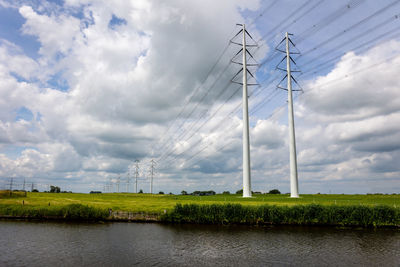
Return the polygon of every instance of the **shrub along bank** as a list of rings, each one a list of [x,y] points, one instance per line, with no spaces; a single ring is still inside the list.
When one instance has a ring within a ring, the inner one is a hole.
[[[264,205],[260,206],[243,206],[239,204],[216,204],[208,205],[186,204],[185,205],[177,204],[173,210],[161,216],[161,220],[165,222],[176,223],[222,224],[279,224],[302,225],[330,225],[371,227],[390,226],[400,226],[400,209],[383,205],[377,206],[370,206],[356,205],[352,206],[320,205],[316,204],[289,206]]]
[[[26,205],[0,205],[0,216],[7,217],[18,218],[41,219],[52,219],[75,220],[96,220],[94,221],[106,219],[109,215],[108,209],[102,209],[80,204],[69,204],[71,205],[59,206],[42,206],[38,207]]]

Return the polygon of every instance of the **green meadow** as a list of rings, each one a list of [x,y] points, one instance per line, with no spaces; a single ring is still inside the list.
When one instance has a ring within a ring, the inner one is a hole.
[[[34,193],[28,192],[26,197],[22,194],[10,196],[7,194],[0,194],[0,207],[20,206],[24,204],[25,206],[38,208],[43,207],[60,207],[72,204],[80,204],[92,207],[104,209],[111,209],[115,211],[141,212],[150,213],[161,213],[165,210],[172,210],[178,204],[196,204],[200,205],[223,204],[240,204],[244,206],[256,206],[265,205],[288,206],[314,204],[325,205],[350,206],[358,205],[371,206],[383,205],[396,208],[400,208],[400,195],[383,195],[379,194],[371,195],[318,194],[306,194],[297,199],[285,194],[275,195],[271,194],[259,195],[255,195],[251,198],[243,198],[239,195],[231,194],[232,195],[219,194],[211,196],[171,195],[120,193],[87,194],[79,193]]]

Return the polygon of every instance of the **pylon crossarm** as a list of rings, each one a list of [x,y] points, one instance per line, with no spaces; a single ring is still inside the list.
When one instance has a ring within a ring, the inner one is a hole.
[[[292,78],[296,84],[300,87],[301,90],[297,90],[299,91],[303,91],[302,87],[300,85],[294,77],[292,75]]]
[[[242,67],[233,77],[232,80],[234,80],[239,73],[243,71]]]
[[[231,43],[242,46],[242,44],[235,42],[231,40],[230,39],[230,43]]]
[[[293,58],[289,56],[290,60],[297,66],[296,62],[292,59]]]
[[[280,49],[276,48],[274,49],[280,52],[285,53],[287,52]]]
[[[243,48],[242,48],[231,58],[233,59],[242,52]]]
[[[231,82],[236,84],[243,85],[243,83],[238,82],[231,80]]]
[[[255,59],[250,52],[249,52],[247,48],[246,47],[246,51],[249,56],[255,60]],[[247,45],[246,44],[246,46],[247,46]]]
[[[277,86],[275,87],[283,90],[288,91],[288,89],[280,86]],[[293,89],[291,90],[292,92],[299,91],[304,92],[301,88],[300,90],[298,89]]]
[[[243,30],[242,28],[231,40],[232,40],[240,34]],[[238,24],[237,23],[237,25],[238,25]]]
[[[282,41],[283,43],[286,39],[287,38],[283,38],[280,42],[275,48],[277,51],[277,49],[280,45],[281,43],[282,45]],[[286,52],[285,51],[285,53],[286,53]]]
[[[233,64],[244,65],[242,63],[231,60],[230,62],[235,63]]]
[[[277,64],[277,68],[286,58],[286,54],[281,61]],[[286,70],[285,69],[285,71],[286,71]]]
[[[288,38],[289,41],[295,48],[296,46],[292,41],[290,38]]]
[[[255,79],[256,79],[252,73],[247,69],[245,70]]]
[[[290,42],[293,46],[298,52],[291,52],[289,51],[290,54],[301,54],[301,52],[300,51],[292,41],[290,38],[288,38]]]
[[[278,84],[278,85],[287,78],[288,75],[286,74],[281,80]]]
[[[245,28],[245,33],[254,41],[257,43],[249,33]],[[248,46],[247,43],[246,46]]]

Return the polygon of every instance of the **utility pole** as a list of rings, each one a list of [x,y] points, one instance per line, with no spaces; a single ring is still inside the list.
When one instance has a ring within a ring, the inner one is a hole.
[[[135,193],[138,193],[137,188],[138,181],[139,171],[139,160],[135,160]]]
[[[281,42],[285,41],[285,51],[276,48],[277,50],[286,54],[286,70],[279,68],[279,64],[276,68],[287,72],[285,77],[280,81],[282,82],[287,77],[287,88],[283,88],[278,85],[277,87],[288,91],[288,116],[289,138],[290,164],[290,180],[291,198],[299,198],[298,187],[298,183],[297,160],[296,152],[295,131],[294,122],[293,99],[293,91],[303,91],[301,90],[292,90],[292,80],[297,84],[298,84],[292,75],[292,72],[300,72],[298,71],[291,71],[291,61],[295,64],[294,60],[289,56],[292,54],[300,54],[296,52],[290,52],[290,44],[292,44],[294,48],[295,46],[289,37],[290,33],[286,32],[285,37]]]
[[[109,177],[109,181],[107,185],[107,190],[110,194],[111,193],[114,191],[114,187],[113,184],[114,184],[112,179],[113,178]]]
[[[248,106],[247,76],[247,62],[246,55],[247,51],[246,44],[246,35],[245,24],[243,24],[243,54],[242,52],[243,58],[243,116],[243,197],[251,197],[251,185],[250,162],[250,153],[249,132]]]
[[[117,193],[119,193],[120,180],[120,176],[118,176],[117,181]]]
[[[31,192],[33,192],[34,187],[34,183],[32,181],[31,186]]]
[[[26,182],[24,177],[23,186],[23,191],[25,191],[25,182]]]
[[[254,40],[251,36],[247,31],[244,24],[236,24],[243,28],[236,34],[234,38],[242,32],[242,44],[238,43],[231,40],[231,43],[242,46],[241,53],[242,51],[242,63],[236,62],[233,59],[230,61],[236,64],[243,65],[240,71],[235,75],[231,81],[235,83],[243,85],[242,107],[243,109],[243,173],[243,197],[251,197],[251,179],[250,150],[249,127],[248,104],[248,86],[258,84],[248,84],[247,77],[248,72],[254,79],[254,77],[247,67],[252,66],[259,65],[257,64],[247,64],[247,53],[254,59],[253,57],[247,49],[247,47],[254,46],[258,45],[246,45],[246,36],[248,36]],[[242,71],[243,78],[242,83],[236,82],[234,81],[235,77]],[[237,55],[241,52],[239,51],[236,55]]]
[[[153,183],[154,169],[155,169],[154,167],[155,163],[154,159],[151,160],[150,173],[150,194],[153,194]]]
[[[130,173],[128,173],[127,178],[126,188],[126,192],[129,193],[129,189],[130,177]]]
[[[10,183],[10,197],[12,194],[13,182],[13,178],[11,178]]]

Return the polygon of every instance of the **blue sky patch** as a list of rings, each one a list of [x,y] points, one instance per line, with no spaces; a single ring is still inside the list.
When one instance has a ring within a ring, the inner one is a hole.
[[[62,77],[62,72],[58,72],[52,76],[50,80],[47,81],[48,85],[53,89],[65,92],[69,90],[69,85],[67,81]]]
[[[36,37],[28,35],[23,35],[21,30],[22,26],[25,22],[25,20],[20,14],[17,9],[8,8],[4,8],[0,7],[0,38],[7,40],[21,47],[26,55],[34,59],[40,58],[38,52],[40,47],[40,43],[38,42]]]
[[[124,19],[118,17],[113,14],[108,26],[113,29],[116,26],[122,25],[126,25],[127,23],[128,22]]]
[[[31,121],[34,117],[33,113],[27,108],[23,106],[17,111],[17,112],[16,116],[15,121],[23,120],[27,121]]]
[[[10,159],[14,160],[21,156],[22,152],[27,149],[39,150],[37,148],[33,147],[22,146],[14,145],[7,145],[2,148],[2,152]]]

